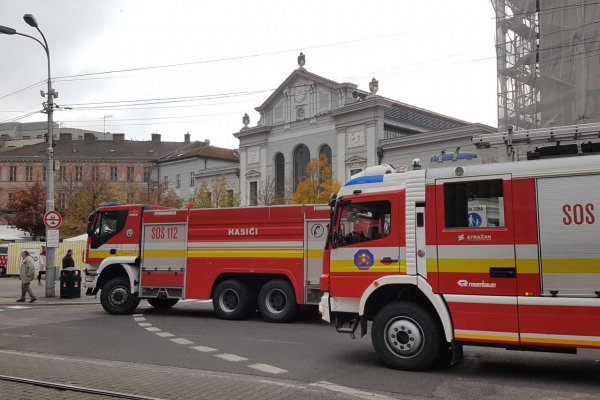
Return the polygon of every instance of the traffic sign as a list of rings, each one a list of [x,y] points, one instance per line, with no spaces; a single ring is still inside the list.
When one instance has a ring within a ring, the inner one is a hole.
[[[58,229],[60,226],[62,222],[62,218],[59,212],[55,211],[49,211],[45,213],[44,218],[44,222],[45,226],[49,229]]]

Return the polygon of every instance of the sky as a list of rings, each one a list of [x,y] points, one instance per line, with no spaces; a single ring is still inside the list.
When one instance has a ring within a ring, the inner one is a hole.
[[[495,31],[494,11],[490,2],[479,0],[304,1],[274,0],[255,1],[121,0],[0,0],[0,24],[40,39],[38,32],[23,21],[23,14],[33,14],[48,42],[54,88],[59,94],[54,119],[61,126],[124,134],[128,140],[149,140],[152,133],[160,133],[165,141],[183,141],[185,132],[190,132],[192,140],[209,140],[212,145],[236,149],[240,142],[232,135],[241,129],[244,112],[249,114],[252,126],[256,126],[259,116],[255,109],[298,67],[297,55],[304,51],[308,71],[338,82],[351,82],[368,92],[368,83],[374,76],[379,82],[379,95],[463,120],[497,126]],[[33,40],[21,36],[0,34],[0,123],[46,121],[39,90],[46,90],[47,64],[43,48]]]

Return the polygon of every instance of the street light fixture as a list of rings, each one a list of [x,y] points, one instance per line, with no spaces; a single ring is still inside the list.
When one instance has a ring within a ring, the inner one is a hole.
[[[39,43],[45,50],[47,58],[47,70],[48,74],[47,83],[48,88],[46,93],[42,92],[42,97],[47,96],[47,101],[44,105],[44,110],[47,114],[48,118],[48,124],[47,173],[47,182],[46,211],[50,211],[54,210],[54,162],[53,139],[53,114],[54,104],[53,100],[58,97],[58,93],[53,90],[51,83],[50,57],[49,48],[45,36],[39,28],[38,24],[35,18],[32,14],[26,14],[22,17],[26,23],[37,30],[43,39],[43,43],[38,39],[32,36],[18,32],[14,29],[9,27],[0,26],[0,33],[10,35],[18,35],[32,39]],[[47,246],[47,253],[46,257],[47,261],[46,284],[46,297],[55,297],[55,279],[56,275],[55,260],[56,248]],[[49,229],[46,229],[46,237],[48,241]]]

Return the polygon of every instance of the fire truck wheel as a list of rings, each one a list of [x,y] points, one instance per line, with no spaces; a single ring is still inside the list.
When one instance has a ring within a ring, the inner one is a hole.
[[[248,316],[252,308],[253,302],[249,287],[245,284],[237,280],[229,279],[222,282],[215,288],[213,298],[213,307],[218,317],[229,320],[237,320],[242,319]]]
[[[397,369],[420,371],[430,368],[436,361],[442,349],[442,333],[434,318],[421,306],[411,302],[399,301],[387,305],[376,314],[372,328],[372,340],[375,351],[382,361],[389,367]]]
[[[148,299],[147,299],[150,305],[157,309],[167,309],[172,307],[177,303],[179,299],[165,298],[150,298]]]
[[[110,280],[104,285],[101,291],[101,304],[106,311],[111,314],[131,314],[139,304],[140,300],[137,294],[131,293],[128,279],[123,277],[118,277]]]
[[[294,289],[290,283],[281,279],[274,279],[264,284],[260,290],[258,296],[258,307],[263,319],[269,322],[286,322],[292,319],[295,315],[298,309]]]

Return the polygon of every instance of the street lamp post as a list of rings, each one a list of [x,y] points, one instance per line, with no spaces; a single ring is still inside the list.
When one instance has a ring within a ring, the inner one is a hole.
[[[47,83],[47,93],[41,92],[42,97],[47,96],[47,101],[44,105],[44,110],[47,114],[48,118],[48,128],[47,169],[47,182],[46,211],[50,211],[54,210],[54,162],[53,139],[53,118],[54,98],[58,97],[58,93],[53,90],[51,83],[50,57],[49,48],[45,36],[39,28],[35,17],[31,14],[27,14],[22,17],[27,24],[35,28],[40,34],[43,40],[43,43],[38,39],[32,36],[18,32],[12,28],[0,26],[0,34],[17,35],[32,39],[39,43],[45,50],[47,58],[47,70],[48,74]],[[56,270],[55,266],[56,252],[56,247],[47,246],[46,265],[46,297],[55,297],[55,288]],[[46,237],[48,241],[49,230],[47,227],[46,232]]]

